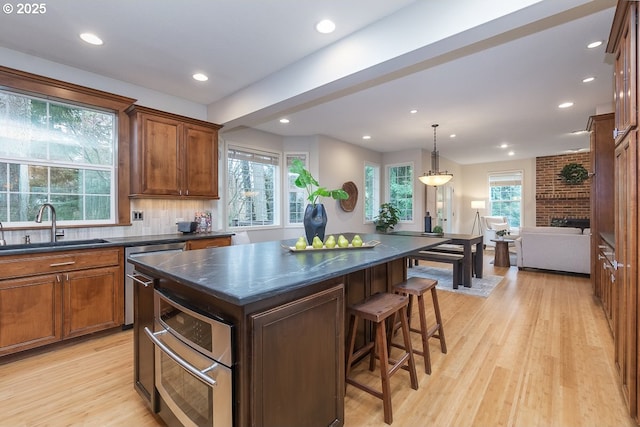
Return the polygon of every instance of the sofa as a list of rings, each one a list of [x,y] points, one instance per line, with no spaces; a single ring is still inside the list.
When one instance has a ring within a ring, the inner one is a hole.
[[[496,239],[496,231],[503,230],[510,231],[510,228],[507,216],[481,216],[480,219],[480,225],[482,230],[483,238],[483,243],[485,247],[490,246],[495,246],[495,242],[490,241],[493,239]]]
[[[519,236],[514,242],[517,255],[517,265],[519,269],[526,268],[532,268],[584,274],[590,274],[590,244],[591,234],[590,229],[584,229],[568,227],[520,227]]]

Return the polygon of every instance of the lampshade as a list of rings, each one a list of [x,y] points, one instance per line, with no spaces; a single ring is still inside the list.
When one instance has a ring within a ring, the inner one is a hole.
[[[430,172],[418,178],[422,183],[426,185],[437,186],[445,184],[453,178],[453,174],[445,174],[447,173],[439,174],[433,173],[432,171],[428,171]]]
[[[431,170],[418,178],[422,183],[426,185],[437,186],[442,185],[450,181],[454,176],[446,171],[444,172],[439,172],[439,154],[437,150],[436,143],[436,129],[438,126],[438,124],[432,124],[434,132],[434,148],[432,154],[432,170]]]
[[[485,201],[483,200],[477,200],[475,201],[471,201],[471,208],[474,209],[485,209]]]

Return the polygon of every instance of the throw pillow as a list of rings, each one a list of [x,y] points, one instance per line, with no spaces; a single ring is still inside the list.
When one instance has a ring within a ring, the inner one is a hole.
[[[491,228],[496,231],[507,230],[507,231],[509,230],[509,226],[508,223],[494,223]]]

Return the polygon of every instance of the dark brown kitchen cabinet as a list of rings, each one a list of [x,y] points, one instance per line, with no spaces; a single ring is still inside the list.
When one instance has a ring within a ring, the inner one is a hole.
[[[218,132],[221,126],[207,122],[135,105],[127,110],[131,120],[131,197],[144,198],[185,198],[218,199]]]
[[[123,269],[120,262],[123,257],[122,248],[109,248],[78,251],[64,251],[36,254],[0,256],[0,356],[122,325],[124,316],[123,301]]]
[[[599,282],[602,277],[608,280],[608,275],[603,276],[600,273],[602,265],[600,258],[601,254],[601,234],[613,235],[614,231],[614,153],[615,145],[613,136],[614,120],[614,113],[603,114],[591,116],[588,121],[587,129],[590,133],[590,158],[591,170],[590,189],[591,193],[590,204],[591,256],[591,278],[595,296],[601,299],[606,310],[605,296],[600,292],[607,287]]]
[[[640,304],[638,288],[638,263],[639,259],[638,242],[638,131],[637,127],[638,117],[637,85],[638,81],[637,56],[638,43],[637,38],[638,2],[618,0],[606,52],[614,54],[614,77],[615,125],[617,129],[615,139],[615,206],[614,210],[615,228],[615,290],[613,299],[615,363],[620,379],[623,393],[631,416],[638,421],[638,410],[640,395],[638,388],[640,384],[638,367],[640,363],[638,349],[640,330],[638,311]]]
[[[614,62],[614,94],[615,116],[615,132],[614,137],[618,143],[637,123],[637,68],[637,42],[636,38],[637,28],[637,5],[628,1],[620,1],[614,19],[607,52],[613,52]]]
[[[252,426],[328,426],[341,424],[344,411],[344,338],[343,334],[344,312],[344,287],[340,285],[252,316],[252,359],[253,383],[251,388]],[[323,369],[309,369],[309,366],[321,366]]]

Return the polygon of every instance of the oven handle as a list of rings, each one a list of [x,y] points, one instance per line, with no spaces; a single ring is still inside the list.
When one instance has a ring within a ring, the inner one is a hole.
[[[149,328],[145,326],[144,330],[149,339],[172,359],[182,367],[202,381],[211,386],[216,386],[217,382],[213,379],[204,373],[214,369],[219,365],[216,363],[202,371],[195,368],[175,353],[157,338],[158,335],[162,335],[168,332],[166,329],[158,332],[151,332]]]

